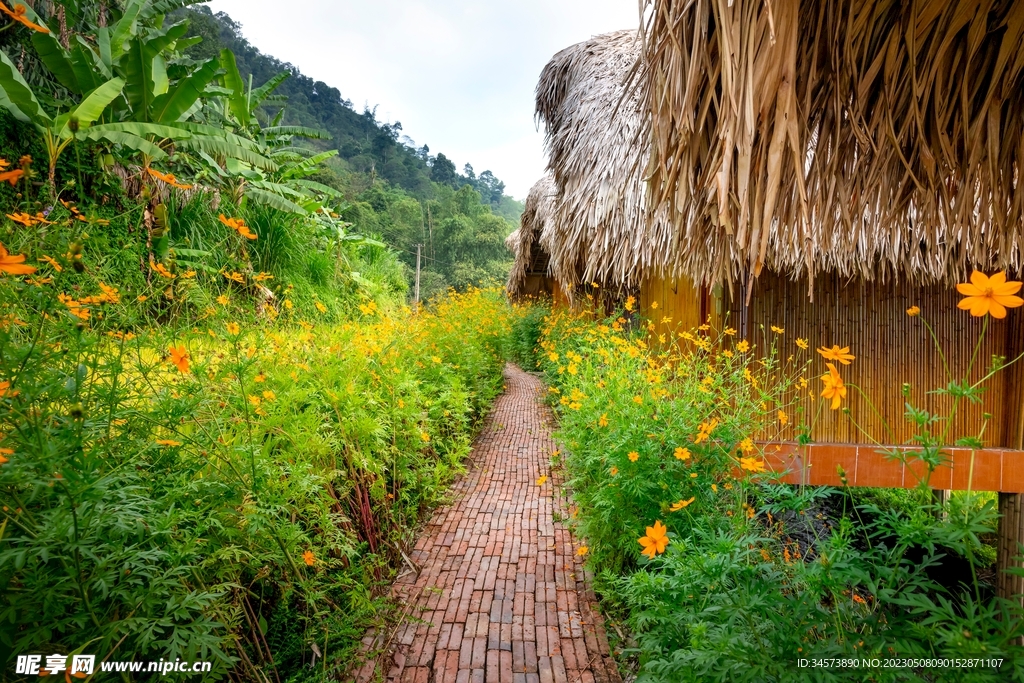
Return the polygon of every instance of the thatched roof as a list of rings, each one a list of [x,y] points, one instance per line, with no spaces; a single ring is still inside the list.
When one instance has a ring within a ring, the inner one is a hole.
[[[611,284],[635,284],[644,269],[660,266],[657,256],[667,253],[672,235],[671,226],[658,221],[647,222],[644,211],[645,193],[644,171],[648,161],[648,146],[644,121],[644,102],[638,89],[627,87],[642,52],[638,31],[621,31],[598,36],[558,52],[543,70],[536,94],[536,114],[546,127],[546,144],[549,155],[549,168],[560,191],[549,244],[552,274],[561,282],[571,284],[594,281]]]
[[[649,20],[645,28],[644,66],[638,79],[650,115],[643,120],[653,149],[649,170],[652,220],[668,211],[676,228],[675,241],[662,256],[673,269],[703,281],[733,280],[746,271],[756,276],[766,267],[789,275],[826,270],[869,278],[898,276],[922,282],[960,278],[971,268],[1020,270],[1024,206],[1024,0],[914,0],[646,0]],[[586,134],[600,140],[606,128]]]
[[[506,246],[515,256],[506,287],[510,296],[516,297],[521,294],[526,281],[527,274],[534,272],[546,272],[548,268],[545,245],[550,237],[557,198],[557,190],[553,179],[548,173],[543,178],[533,185],[528,194],[520,221],[520,227],[510,234],[505,242]]]

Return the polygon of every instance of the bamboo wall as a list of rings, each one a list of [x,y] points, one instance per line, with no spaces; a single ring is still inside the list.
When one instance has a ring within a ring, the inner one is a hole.
[[[853,421],[883,444],[906,443],[915,431],[906,420],[901,385],[910,383],[912,404],[937,413],[950,404],[950,399],[926,393],[947,384],[940,355],[921,321],[906,315],[906,309],[916,304],[933,327],[955,378],[962,374],[968,365],[984,322],[955,307],[962,298],[952,287],[880,284],[825,275],[815,278],[814,303],[808,300],[806,280],[791,281],[766,272],[756,282],[750,307],[744,310],[738,291],[728,306],[728,324],[744,333],[750,342],[762,346],[773,338],[779,338],[784,358],[793,353],[802,358],[795,344],[796,337],[807,339],[812,349],[821,346],[846,345],[857,358],[850,366],[837,365],[847,385],[857,385],[872,400],[878,413],[873,412],[868,401],[850,386],[847,405],[851,414],[822,409],[811,436],[817,442],[871,443],[871,438],[855,428]],[[968,434],[976,434],[985,412],[993,416],[982,438],[987,446],[1019,447],[1021,431],[1022,368],[1013,367],[986,382],[982,405],[961,405],[947,442]],[[992,319],[971,376],[974,381],[985,375],[994,353],[1010,358],[1021,351],[1022,311],[1017,310],[1001,321]],[[807,376],[817,396],[822,388],[820,376],[826,372],[825,361],[815,352]],[[803,399],[804,414],[813,415],[821,399]],[[768,330],[772,324],[785,329],[781,339]],[[795,439],[792,428],[776,438]]]
[[[655,322],[657,335],[665,335],[666,339],[674,338],[679,331],[690,330],[704,323],[709,314],[722,313],[722,299],[713,300],[703,288],[696,287],[686,279],[672,280],[650,278],[642,283],[640,288],[639,303],[640,312],[647,319]]]

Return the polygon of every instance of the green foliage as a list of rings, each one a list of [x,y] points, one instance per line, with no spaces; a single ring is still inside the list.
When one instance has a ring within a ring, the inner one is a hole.
[[[773,484],[754,436],[770,440],[780,421],[796,420],[789,398],[797,388],[806,391],[807,350],[782,363],[782,332],[766,334],[759,350],[705,327],[680,333],[679,345],[660,350],[655,340],[620,317],[599,322],[564,312],[552,314],[543,326],[539,353],[559,413],[565,465],[575,504],[574,520],[608,606],[622,611],[636,641],[622,653],[638,664],[638,681],[1024,681],[1020,603],[995,598],[978,576],[977,566],[994,559],[984,540],[995,527],[994,497],[963,492],[944,505],[933,502],[927,480],[910,492],[857,492]],[[830,659],[944,658],[971,657],[1002,660],[1002,667],[864,667],[858,670],[798,668],[798,657]],[[944,447],[943,434],[928,434],[933,422],[925,419],[914,449],[899,456],[929,464]],[[667,547],[640,553],[657,535],[656,523],[667,526]]]
[[[442,301],[429,313],[382,316],[376,303],[365,299],[353,313],[359,321],[339,323],[330,309],[304,304],[289,286],[281,294],[297,302],[273,319],[254,317],[243,288],[215,277],[125,278],[114,288],[119,266],[111,247],[64,227],[41,241],[15,237],[11,247],[38,264],[45,254],[72,254],[42,268],[31,285],[9,275],[0,280],[0,300],[6,313],[0,332],[0,447],[6,449],[0,471],[3,542],[0,546],[0,608],[4,671],[13,671],[13,653],[85,650],[109,658],[213,660],[215,679],[301,679],[312,647],[328,654],[327,672],[350,666],[365,629],[387,613],[374,587],[388,579],[420,517],[437,502],[468,451],[475,424],[498,391],[511,312],[496,293],[475,292]],[[197,246],[210,238],[202,225],[181,228]],[[202,216],[196,205],[182,211],[198,223]],[[226,302],[205,304],[217,292]],[[281,274],[299,266],[284,263]]]

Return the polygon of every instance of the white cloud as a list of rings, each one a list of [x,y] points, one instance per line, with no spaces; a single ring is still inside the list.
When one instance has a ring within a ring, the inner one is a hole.
[[[216,12],[223,11],[242,24],[242,34],[257,48],[338,89],[357,108],[378,105],[378,120],[402,121],[404,134],[452,158],[460,170],[467,161],[479,172],[489,169],[506,183],[508,192],[521,199],[544,170],[543,135],[536,132],[533,116],[533,92],[542,67],[556,51],[596,34],[639,26],[637,0],[527,0],[499,2],[475,0],[339,0],[213,0],[208,4]]]

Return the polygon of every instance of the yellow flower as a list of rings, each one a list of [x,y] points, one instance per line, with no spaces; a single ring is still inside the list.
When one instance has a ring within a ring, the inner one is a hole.
[[[801,349],[806,350],[809,348],[808,340],[799,338],[796,341],[797,346]]]
[[[632,462],[636,462],[639,458],[639,454],[635,451],[631,451],[628,455],[629,460]]]
[[[327,308],[325,305],[318,301],[317,301],[313,304],[320,313],[325,313],[327,312]]]
[[[256,375],[253,379],[255,383],[262,383],[266,381],[266,376],[261,373]]]
[[[552,362],[557,362],[560,358],[559,354],[555,352],[551,352],[549,355],[549,360]]]
[[[694,442],[698,444],[709,439],[712,432],[718,424],[718,419],[713,419],[709,422],[705,422],[700,425],[697,436],[694,441]]]
[[[235,336],[240,333],[240,326],[236,323],[230,322],[225,325],[227,330],[230,335]]]
[[[667,537],[667,528],[657,520],[653,526],[646,528],[646,535],[637,540],[643,548],[642,554],[652,559],[658,554],[664,553],[669,541]]]
[[[780,423],[784,426],[788,424],[789,418],[787,414],[783,410],[779,410],[777,415]]]
[[[636,300],[634,296],[629,296],[625,302],[624,307],[626,311],[633,311],[635,302]]]
[[[548,476],[546,475],[541,475],[536,481],[536,485],[539,486],[543,486],[546,482],[548,480]]]
[[[276,400],[276,394],[272,391],[269,390],[262,392],[263,399],[267,401],[272,402]]]
[[[425,432],[421,432],[421,439],[425,442],[429,442],[430,440],[430,435],[424,431]]]
[[[1014,308],[1024,305],[1024,299],[1016,295],[1022,286],[1022,282],[1012,281],[1007,281],[1006,272],[1002,271],[989,277],[979,271],[975,271],[971,276],[971,282],[957,284],[957,290],[963,295],[967,297],[958,303],[958,308],[969,311],[972,316],[982,317],[990,313],[994,318],[1001,319],[1006,317],[1006,308]]]
[[[690,452],[687,448],[681,447],[677,447],[674,452],[674,457],[682,461],[688,460],[691,456]]]
[[[911,317],[919,316],[921,310],[918,306],[914,305],[906,310],[906,314]]]
[[[437,356],[432,356],[431,361],[436,364],[440,364],[443,360],[439,357]]]
[[[765,469],[765,463],[755,457],[741,457],[740,462],[742,469],[755,473],[763,472]]]
[[[140,302],[144,302],[148,300],[148,296],[144,295],[139,295],[135,298]]]
[[[614,466],[612,467],[611,467],[609,471],[611,475],[612,476],[616,476],[618,473],[618,468]]]
[[[658,303],[657,301],[653,301],[650,306],[650,307],[652,310],[656,310],[658,307]]]
[[[607,414],[602,414],[600,417],[598,422],[600,427],[607,427],[609,423],[608,419]]]
[[[846,398],[847,394],[847,390],[838,372],[833,364],[829,363],[827,366],[829,370],[828,374],[822,376],[822,380],[825,385],[821,394],[821,398],[831,399],[831,409],[835,410],[840,407],[842,399]]]
[[[712,484],[711,487],[712,491],[716,493],[717,493],[718,489],[717,484]]]
[[[696,497],[692,497],[687,500],[680,500],[669,508],[671,512],[675,512],[684,509],[694,501]]]
[[[221,273],[225,278],[238,283],[244,284],[245,280],[243,275],[239,273],[234,271],[224,272]]]
[[[643,403],[643,399],[641,395],[637,395],[633,397],[633,402],[639,405]]]
[[[158,445],[163,446],[173,447],[177,447],[182,445],[182,443],[174,440],[168,439],[158,439],[154,442]]]
[[[777,334],[781,334],[784,333],[784,328],[782,328],[772,325],[770,328],[773,332]]]
[[[747,437],[742,440],[739,445],[740,450],[745,453],[749,453],[753,451],[755,447],[753,442],[751,438]]]
[[[741,353],[745,353],[749,350],[750,346],[746,340],[743,340],[736,345],[737,350],[741,352]]]
[[[586,546],[580,546],[577,550],[576,554],[581,557],[586,555],[590,549]]]
[[[724,330],[724,335],[732,336],[736,334],[738,332],[734,328],[728,327]]]
[[[221,294],[216,299],[217,303],[223,306],[229,305],[230,301],[228,296]]]
[[[817,352],[827,360],[837,361],[848,366],[855,357],[849,353],[850,349],[849,347],[840,348],[837,344],[830,348],[822,347],[818,348]]]

